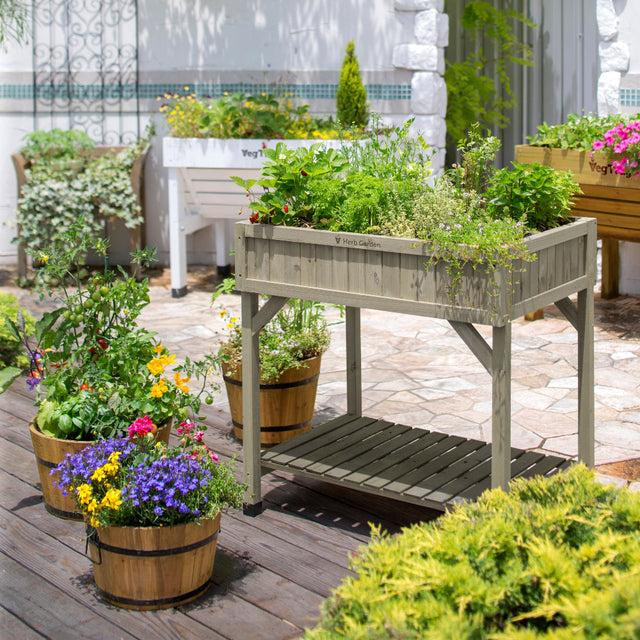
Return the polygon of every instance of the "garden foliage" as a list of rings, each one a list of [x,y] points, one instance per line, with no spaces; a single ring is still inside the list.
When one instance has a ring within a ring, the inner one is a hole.
[[[18,306],[18,298],[12,294],[0,292],[0,317],[2,321],[0,325],[0,364],[4,367],[11,367],[26,368],[29,364],[28,358],[24,355],[22,342],[15,337],[11,328],[12,324],[19,323],[22,328],[22,333],[30,336],[34,335],[35,320],[29,313]]]
[[[516,105],[515,95],[511,87],[509,69],[514,65],[529,66],[533,64],[532,48],[523,42],[512,25],[521,25],[523,29],[531,28],[535,25],[522,14],[512,9],[496,8],[484,0],[475,0],[465,5],[461,21],[465,38],[475,45],[464,61],[448,64],[444,76],[447,87],[447,108],[446,119],[448,140],[454,144],[465,137],[470,123],[480,122],[483,127],[506,127],[509,121],[506,110]]]
[[[165,347],[156,341],[154,334],[138,326],[137,319],[149,302],[148,281],[129,277],[120,266],[117,271],[107,268],[86,280],[80,277],[83,257],[89,249],[104,257],[108,248],[104,241],[85,236],[81,225],[61,236],[61,241],[36,254],[43,266],[37,272],[36,285],[41,294],[57,298],[62,304],[57,310],[45,312],[35,324],[35,336],[29,337],[21,323],[6,321],[12,336],[21,342],[29,360],[30,373],[26,381],[30,389],[37,392],[37,426],[47,435],[65,439],[88,440],[121,434],[137,416],[147,415],[159,426],[173,419],[186,420],[190,410],[198,412],[201,397],[207,387],[207,377],[215,368],[216,360],[209,356],[198,362],[187,360],[179,365]],[[152,251],[144,250],[132,255],[132,261],[144,268],[154,259]],[[192,389],[196,379],[200,389]]]
[[[27,182],[22,188],[17,211],[17,222],[20,226],[20,241],[27,249],[36,250],[51,246],[59,235],[81,223],[84,234],[92,236],[101,235],[106,218],[121,219],[127,228],[132,228],[142,223],[141,209],[131,183],[131,172],[134,162],[148,142],[145,137],[118,154],[106,154],[98,157],[93,153],[94,145],[90,138],[81,132],[54,130],[49,132],[37,131],[27,136],[28,144],[20,151],[27,160]]]
[[[169,136],[184,138],[216,138],[227,139],[244,138],[291,139],[334,138],[338,136],[336,124],[331,118],[313,117],[308,113],[309,105],[296,103],[292,98],[292,94],[280,96],[270,94],[254,95],[239,92],[225,95],[216,99],[197,96],[193,93],[177,94],[167,94],[158,99],[163,101],[160,110],[164,117],[169,130]]]
[[[351,563],[357,575],[346,579],[324,606],[321,622],[305,636],[310,640],[367,640],[384,639],[531,640],[535,639],[582,640],[597,638],[634,639],[640,637],[640,494],[597,483],[593,472],[580,465],[552,477],[513,481],[508,494],[499,489],[486,492],[476,503],[466,504],[432,522],[414,525],[392,538],[374,530],[372,542]]]

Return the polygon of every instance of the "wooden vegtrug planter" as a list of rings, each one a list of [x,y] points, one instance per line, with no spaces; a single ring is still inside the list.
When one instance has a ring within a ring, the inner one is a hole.
[[[312,426],[316,395],[321,363],[321,355],[306,361],[306,367],[286,369],[276,381],[269,383],[260,383],[260,420],[261,448],[268,448],[308,431]],[[242,387],[242,366],[232,373],[225,371],[224,379],[231,412],[234,434],[239,440],[243,440]]]
[[[511,448],[511,321],[554,302],[578,331],[578,380],[579,406],[578,447],[580,460],[593,467],[594,459],[593,293],[596,264],[596,220],[581,217],[567,225],[527,237],[526,244],[535,262],[512,262],[513,279],[509,277],[504,267],[490,274],[484,266],[464,265],[458,296],[453,304],[450,295],[452,281],[442,260],[426,269],[432,255],[428,244],[417,240],[245,223],[236,223],[236,286],[242,296],[243,419],[246,512],[253,515],[261,511],[261,475],[271,470],[282,470],[442,510],[464,500],[471,499],[488,487],[505,487],[513,476],[551,473],[570,464],[566,459]],[[446,319],[468,346],[491,377],[492,433],[491,444],[390,423],[362,415],[360,340],[360,308],[366,308]],[[258,359],[258,337],[260,330],[291,297],[345,306],[347,412],[338,418],[260,453],[260,409]],[[486,342],[473,323],[492,326],[492,342]],[[260,309],[258,303],[259,295],[271,296]],[[577,305],[568,297],[577,293]]]
[[[618,293],[619,265],[619,240],[640,242],[640,179],[616,174],[612,170],[611,163],[605,154],[596,152],[592,156],[590,152],[540,147],[528,145],[517,145],[515,149],[515,161],[522,163],[538,163],[560,170],[573,172],[575,181],[582,187],[583,195],[576,198],[575,204],[572,210],[574,215],[593,217],[597,219],[597,236],[602,239],[602,280],[601,297],[605,299],[616,297]]]
[[[106,527],[92,530],[88,538],[89,555],[93,565],[94,578],[99,596],[106,601],[123,608],[142,610],[162,609],[179,606],[195,599],[208,588],[212,574],[218,535],[220,527],[220,513],[215,518],[171,527]]]

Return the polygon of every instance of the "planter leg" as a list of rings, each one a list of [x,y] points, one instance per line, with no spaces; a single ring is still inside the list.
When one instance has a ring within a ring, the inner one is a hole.
[[[186,236],[184,226],[184,213],[178,168],[169,168],[168,195],[170,230],[170,269],[172,298],[185,296],[187,292],[187,259]]]
[[[578,292],[577,309],[578,354],[578,452],[579,460],[589,467],[593,467],[595,463],[594,384],[594,329],[593,325],[594,303],[593,287]]]
[[[601,299],[612,299],[619,295],[618,285],[619,281],[619,243],[617,239],[606,237],[602,238],[601,253]]]
[[[345,329],[346,333],[346,359],[347,381],[347,414],[359,417],[362,416],[362,397],[361,374],[361,340],[360,309],[353,307],[346,307]]]
[[[244,467],[244,481],[246,485],[244,500],[244,512],[248,515],[255,516],[261,512],[261,458],[259,376],[259,329],[254,331],[254,319],[258,311],[258,293],[241,292],[242,358],[243,445]]]
[[[506,491],[511,477],[511,325],[509,321],[503,327],[493,326],[493,337],[491,371],[492,379],[492,441],[491,484],[492,488],[502,487]]]

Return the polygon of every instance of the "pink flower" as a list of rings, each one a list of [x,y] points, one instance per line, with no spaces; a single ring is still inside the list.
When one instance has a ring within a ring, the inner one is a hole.
[[[135,436],[141,437],[148,433],[156,433],[156,427],[153,423],[149,415],[148,415],[143,418],[139,418],[130,425],[128,429],[128,435],[130,438],[137,437]]]
[[[180,423],[180,425],[176,430],[179,435],[188,434],[190,434],[193,429],[194,425],[194,423],[189,421],[185,421],[185,422]]]
[[[217,454],[211,451],[209,452],[209,456],[213,462],[217,463],[219,459]]]
[[[204,435],[204,431],[196,431],[193,436],[195,441],[198,443],[201,443]]]
[[[593,149],[596,150],[601,150],[605,145],[604,141],[598,140],[593,143]]]

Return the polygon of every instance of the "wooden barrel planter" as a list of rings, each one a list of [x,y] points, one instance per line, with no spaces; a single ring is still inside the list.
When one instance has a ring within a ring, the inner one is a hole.
[[[150,147],[146,146],[133,163],[130,178],[133,191],[141,208],[141,220],[140,224],[129,230],[131,252],[141,249],[145,246],[146,226],[146,216],[144,182],[144,175],[145,164]],[[22,187],[26,184],[28,163],[25,157],[20,152],[11,156],[14,165],[17,181],[18,198],[20,198]],[[18,266],[17,272],[19,277],[25,277],[27,273],[27,256],[24,244],[20,241],[20,225],[16,230]],[[127,149],[127,146],[97,146],[90,155],[97,157],[107,154],[115,155]],[[139,271],[139,266],[131,264],[132,272],[136,276]]]
[[[65,496],[59,488],[53,484],[59,480],[59,474],[51,474],[51,470],[59,464],[68,453],[76,453],[91,445],[92,441],[66,440],[52,437],[44,434],[38,427],[35,418],[29,424],[31,437],[39,475],[45,509],[53,515],[60,518],[79,521],[83,521],[83,515],[77,510],[75,501],[71,495]],[[158,430],[158,439],[168,443],[171,427],[171,422]]]
[[[307,367],[287,369],[276,382],[268,384],[260,383],[260,414],[261,448],[268,448],[311,429],[314,411],[318,380],[321,364],[321,355],[306,361]],[[243,436],[242,386],[242,366],[232,373],[226,371],[223,376],[227,392],[231,412],[234,434],[241,441]]]
[[[95,529],[90,532],[87,543],[98,594],[103,600],[123,608],[141,610],[165,609],[187,603],[202,594],[209,586],[213,568],[220,523],[220,513],[215,518],[171,527],[110,527]]]

